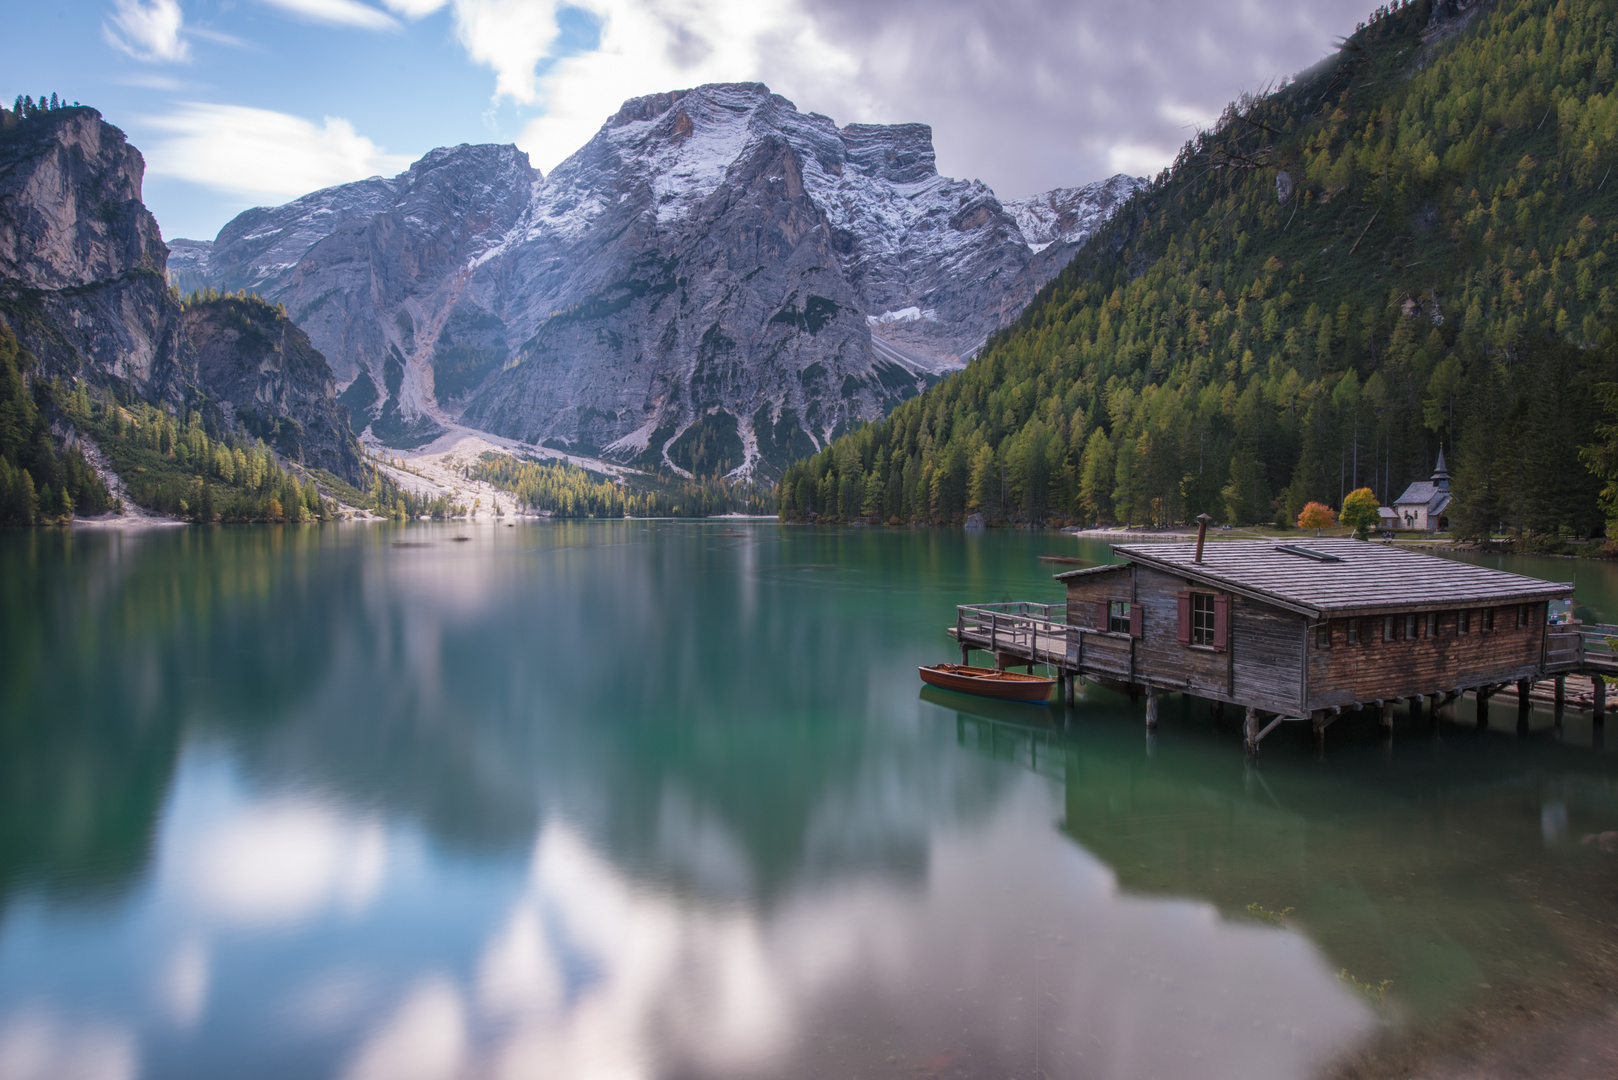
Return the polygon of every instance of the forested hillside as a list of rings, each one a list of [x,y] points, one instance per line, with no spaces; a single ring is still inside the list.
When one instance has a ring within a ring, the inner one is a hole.
[[[774,510],[771,488],[750,482],[729,482],[721,474],[688,480],[657,474],[636,474],[622,481],[564,462],[522,460],[507,454],[484,452],[467,475],[514,494],[518,504],[528,510],[549,512],[556,517],[574,518],[663,517],[704,517],[731,514],[767,515]]]
[[[1599,528],[1599,480],[1583,467],[1578,448],[1596,440],[1598,387],[1618,375],[1612,328],[1618,297],[1611,266],[1618,253],[1618,103],[1613,94],[1618,0],[1500,0],[1466,5],[1423,1],[1380,9],[1329,60],[1269,93],[1237,102],[1093,240],[1014,325],[995,337],[966,370],[789,470],[778,491],[783,518],[951,522],[977,511],[991,519],[1172,524],[1206,510],[1227,523],[1291,520],[1311,500],[1339,507],[1344,494],[1368,484],[1384,502],[1430,470],[1441,445],[1450,452],[1460,533],[1506,526],[1534,534]]]

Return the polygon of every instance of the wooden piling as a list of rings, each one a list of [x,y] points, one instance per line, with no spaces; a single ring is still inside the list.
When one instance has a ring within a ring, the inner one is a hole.
[[[1394,725],[1394,702],[1390,701],[1385,701],[1382,705],[1380,711],[1380,725],[1384,732],[1388,734],[1392,733]]]
[[[1154,730],[1158,727],[1159,697],[1158,692],[1155,686],[1148,685],[1146,689],[1146,727],[1150,730]]]
[[[1554,677],[1554,708],[1559,713],[1564,709],[1565,701],[1565,677],[1559,674]]]
[[[1603,677],[1599,675],[1592,675],[1593,694],[1592,699],[1592,717],[1593,723],[1599,725],[1604,723],[1605,699],[1605,682]]]
[[[1243,728],[1244,734],[1244,742],[1246,753],[1249,758],[1257,758],[1259,750],[1259,743],[1258,739],[1260,729],[1258,709],[1250,706],[1246,710]]]
[[[1479,687],[1475,690],[1476,708],[1476,726],[1479,731],[1487,730],[1489,725],[1489,706],[1490,690],[1486,687]]]

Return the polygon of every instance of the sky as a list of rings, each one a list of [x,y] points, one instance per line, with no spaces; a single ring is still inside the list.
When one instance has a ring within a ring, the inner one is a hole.
[[[0,96],[56,94],[100,109],[146,156],[145,198],[167,238],[211,239],[228,219],[251,206],[279,204],[320,187],[398,172],[435,146],[514,141],[546,173],[581,146],[628,97],[722,81],[762,81],[797,105],[844,123],[930,123],[942,174],[984,181],[1006,200],[1125,172],[1150,176],[1169,163],[1182,143],[1240,93],[1260,90],[1315,63],[1370,12],[1369,0],[653,0],[55,0],[10,6]]]

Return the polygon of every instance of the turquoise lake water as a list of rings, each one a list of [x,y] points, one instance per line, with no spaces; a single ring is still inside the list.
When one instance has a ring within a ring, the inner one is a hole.
[[[1169,697],[1154,739],[1129,700],[1091,686],[1072,709],[992,703],[921,688],[915,667],[959,656],[944,633],[959,602],[1063,598],[1043,554],[1106,559],[1106,547],[1044,532],[828,529],[749,522],[584,522],[547,524],[193,528],[132,533],[0,532],[0,1076],[11,1078],[920,1077],[1305,1077],[1392,1027],[1440,1023],[1496,987],[1533,984],[1569,961],[1567,940],[1519,877],[1556,881],[1571,903],[1609,901],[1614,855],[1580,839],[1618,828],[1618,763],[1582,713],[1536,714],[1526,736],[1502,706],[1490,731],[1408,718],[1385,745],[1372,717],[1334,724],[1323,755],[1300,724],[1268,737],[1258,766],[1245,763],[1237,720],[1216,726],[1205,703]],[[1580,607],[1618,622],[1618,575],[1600,562],[1511,559],[1504,568],[1575,583]],[[1338,975],[1390,985],[1379,1008]],[[1293,911],[1276,926],[1248,907]]]

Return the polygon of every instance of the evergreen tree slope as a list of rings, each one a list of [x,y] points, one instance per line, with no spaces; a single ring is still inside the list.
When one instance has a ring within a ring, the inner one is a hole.
[[[1618,255],[1618,101],[1613,92],[1618,0],[1471,3],[1423,1],[1380,9],[1327,60],[1268,94],[1241,99],[1087,245],[1012,327],[995,336],[969,368],[787,471],[779,490],[783,518],[951,522],[977,511],[991,518],[1169,524],[1205,511],[1232,523],[1292,519],[1311,500],[1339,507],[1347,493],[1368,485],[1384,503],[1430,471],[1440,446],[1452,449],[1459,532],[1484,533],[1503,523],[1535,534],[1599,527],[1598,484],[1578,456],[1600,420],[1591,390],[1614,377],[1612,260]]]

